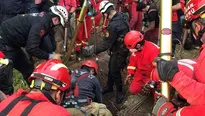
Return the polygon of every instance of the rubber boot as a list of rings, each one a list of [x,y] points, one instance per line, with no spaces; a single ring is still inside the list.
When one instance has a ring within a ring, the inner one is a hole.
[[[118,86],[117,89],[116,93],[117,91],[116,96],[116,103],[119,104],[123,102],[121,101],[123,101],[125,96],[124,95],[123,91],[122,86]]]
[[[121,101],[123,101],[125,97],[123,92],[121,91],[117,91],[116,98],[116,103],[119,104],[123,102]]]
[[[108,74],[107,85],[102,89],[102,93],[103,95],[110,92],[113,92],[113,88],[114,82],[110,75],[110,72],[108,72]]]

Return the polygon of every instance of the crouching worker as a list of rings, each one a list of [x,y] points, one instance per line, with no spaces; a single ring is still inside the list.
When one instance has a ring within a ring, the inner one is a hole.
[[[157,57],[160,51],[158,46],[153,43],[146,40],[144,40],[144,37],[140,32],[136,31],[131,31],[127,33],[124,39],[125,44],[131,53],[130,60],[129,58],[129,63],[127,69],[128,74],[125,80],[125,85],[127,82],[131,84],[130,85],[129,89],[130,93],[134,95],[140,93],[150,93],[150,91],[147,87],[146,85],[151,81],[149,77],[151,72],[155,67],[153,64],[154,59]],[[131,77],[134,77],[133,81],[132,79],[131,81]]]
[[[81,68],[71,72],[71,79],[72,85],[68,93],[67,93],[62,105],[66,108],[68,112],[70,112],[72,116],[85,116],[83,115],[92,116],[112,116],[112,115],[109,110],[108,110],[104,104],[100,104],[102,103],[102,96],[100,84],[97,78],[96,77],[98,71],[98,67],[96,63],[94,61],[90,60],[85,60],[87,61],[83,62]]]
[[[0,90],[5,94],[9,95],[13,94],[14,89],[13,86],[13,72],[12,61],[4,57],[6,56],[3,54],[4,53],[0,51]]]
[[[64,95],[64,91],[68,89],[70,86],[71,82],[70,75],[67,71],[67,67],[58,60],[56,59],[52,59],[42,63],[38,66],[36,68],[31,75],[28,80],[31,83],[30,86],[31,89],[29,93],[24,90],[19,90],[15,93],[2,101],[0,104],[0,115],[3,116],[28,116],[26,115],[35,116],[70,116],[70,114],[62,107],[57,105],[60,104],[62,100]]]

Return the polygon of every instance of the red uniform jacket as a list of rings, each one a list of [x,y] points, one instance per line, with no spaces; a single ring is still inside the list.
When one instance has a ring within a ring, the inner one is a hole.
[[[52,103],[41,93],[27,93],[26,96],[32,99],[39,100],[40,100],[44,101],[39,103],[35,106],[34,106],[28,116],[70,116],[70,115],[63,107],[56,105]],[[27,100],[23,101],[19,101],[9,113],[8,115],[11,116],[20,116],[20,115],[31,102]],[[26,92],[27,91],[21,90],[19,90],[11,96],[7,98],[3,101],[0,104],[0,112],[12,101],[19,96]]]
[[[145,43],[143,48],[142,51],[134,53],[130,56],[129,64],[128,65],[127,70],[128,74],[132,74],[132,75],[136,74],[135,77],[139,74],[143,74],[141,75],[148,77],[150,76],[150,73],[155,66],[152,63],[156,57],[157,57],[160,52],[159,47],[155,44],[151,42],[145,40]]]
[[[196,106],[192,106],[184,107],[180,109],[176,112],[172,115],[174,116],[205,116],[205,112],[204,108],[205,110],[205,105],[198,105]]]
[[[205,80],[204,76],[205,62],[205,44],[203,44],[200,54],[198,58],[197,63],[194,69],[194,79],[187,76],[184,72],[180,71],[181,72],[176,73],[173,79],[170,83],[191,105],[205,105]]]
[[[182,60],[178,60],[178,67],[180,71],[184,72],[184,74],[191,78],[195,79],[193,75],[194,68],[196,65],[196,60],[192,59],[180,59]],[[158,73],[156,67],[154,70],[153,68],[152,75],[151,73],[150,77],[152,81],[160,82]]]
[[[59,5],[62,6],[66,7],[67,11],[70,12],[71,7],[77,7],[77,5],[76,0],[59,0]]]

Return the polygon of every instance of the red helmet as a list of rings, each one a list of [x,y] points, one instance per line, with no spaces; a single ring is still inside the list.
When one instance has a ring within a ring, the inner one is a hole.
[[[82,67],[85,66],[92,68],[94,68],[96,75],[98,72],[98,65],[92,60],[87,60],[82,63]]]
[[[203,15],[203,14],[205,10],[205,0],[189,0],[187,4],[185,9],[185,13],[183,14],[185,14],[185,18],[187,21],[191,21],[197,18],[198,18]]]
[[[143,39],[143,35],[138,31],[131,31],[129,32],[125,35],[124,42],[126,46],[128,49],[132,49],[135,48],[135,47],[137,43],[142,41]]]
[[[66,66],[59,60],[55,59],[51,59],[51,60],[46,61],[37,66],[27,81],[32,82],[30,81],[37,78],[42,80],[46,82],[51,84],[51,85],[55,86],[56,89],[61,89],[59,90],[64,91],[69,88],[71,84],[71,80],[70,75],[68,72],[68,70]]]

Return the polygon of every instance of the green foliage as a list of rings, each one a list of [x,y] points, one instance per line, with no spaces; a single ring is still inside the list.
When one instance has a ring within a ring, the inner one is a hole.
[[[176,47],[176,58],[179,59],[183,59],[190,58],[188,59],[192,58],[193,59],[198,57],[199,53],[199,49],[186,50],[182,50],[181,52],[181,56],[180,53],[179,49],[180,51],[180,47],[178,44]]]
[[[24,81],[22,74],[17,71],[18,70],[13,70],[14,84],[14,91],[16,91],[20,88],[24,89],[28,89],[28,87],[26,81]]]

